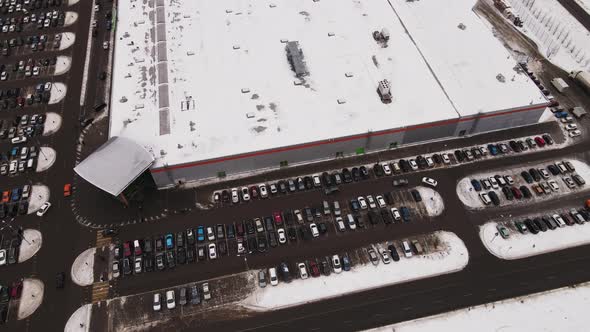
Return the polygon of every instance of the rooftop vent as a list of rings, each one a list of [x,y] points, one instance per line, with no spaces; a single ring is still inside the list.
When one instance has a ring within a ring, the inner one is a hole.
[[[290,64],[292,69],[295,73],[297,77],[301,77],[309,75],[309,73],[305,62],[303,53],[297,41],[290,41],[286,43],[286,48],[287,58]]]
[[[379,82],[377,90],[377,91],[383,103],[389,103],[393,100],[392,99],[390,88],[390,84],[387,80],[383,80]]]

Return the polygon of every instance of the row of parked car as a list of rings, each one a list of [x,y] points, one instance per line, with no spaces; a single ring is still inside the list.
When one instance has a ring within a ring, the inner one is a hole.
[[[9,307],[11,299],[17,300],[21,298],[23,286],[22,280],[18,280],[20,281],[13,282],[11,286],[0,285],[0,324],[3,324],[7,322]]]
[[[24,60],[19,61],[16,65],[10,64],[0,65],[1,74],[0,72],[0,80],[4,81],[11,77],[11,72],[14,73],[14,78],[22,78],[23,76],[26,78],[39,76],[43,71],[46,75],[48,73],[50,66],[56,65],[57,60],[56,56],[51,58],[39,59],[35,61],[31,58],[27,59],[26,65]]]
[[[61,0],[0,0],[0,13],[3,14],[17,13],[21,12],[26,13],[43,8],[56,7],[60,6],[65,2]]]
[[[23,147],[15,146],[6,154],[0,154],[0,175],[14,175],[18,173],[23,173],[27,171],[33,171],[36,165],[39,154],[39,148],[35,146],[29,147]]]
[[[21,15],[10,17],[0,17],[0,31],[3,33],[12,33],[17,32],[19,33],[30,28],[45,29],[52,27],[64,26],[65,20],[65,13],[62,11],[55,10],[39,13],[32,13],[29,15]]]
[[[0,219],[9,216],[13,217],[17,215],[23,215],[27,213],[28,209],[28,202],[32,189],[30,185],[24,185],[24,186],[15,188],[11,190],[2,191],[2,197],[0,201]]]
[[[36,104],[47,104],[51,97],[51,92],[50,90],[52,85],[50,82],[38,85],[33,89],[12,88],[4,90],[0,88],[0,109],[4,110],[11,109],[22,108]]]
[[[189,287],[182,287],[177,290],[174,289],[166,291],[165,296],[165,302],[167,309],[171,310],[176,308],[177,303],[182,306],[189,304],[197,305],[203,301],[209,301],[211,298],[211,291],[208,281],[198,286],[194,284]],[[162,304],[162,299],[159,293],[153,294],[152,306],[153,310],[157,312],[161,310]]]
[[[0,266],[16,264],[18,262],[20,243],[21,245],[21,237],[15,236],[9,239],[5,239],[0,250]]]
[[[523,220],[514,221],[515,228],[522,234],[538,234],[539,232],[543,232],[577,224],[583,224],[590,221],[590,214],[587,209],[583,208],[577,209],[573,208],[565,212],[543,215],[531,218],[526,218]],[[510,232],[506,226],[498,224],[497,228],[501,236],[506,239],[510,236]]]

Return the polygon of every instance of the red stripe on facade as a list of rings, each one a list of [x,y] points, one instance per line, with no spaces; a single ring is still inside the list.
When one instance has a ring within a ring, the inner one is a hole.
[[[450,124],[464,122],[474,120],[477,118],[486,118],[536,110],[548,107],[550,103],[538,105],[529,107],[495,113],[479,115],[456,119],[452,119],[433,123],[417,125],[408,127],[388,130],[372,133],[362,134],[314,142],[299,145],[284,147],[238,155],[229,156],[186,164],[155,168],[151,170],[151,173],[157,173],[177,169],[193,167],[222,162],[253,157],[290,151],[343,142],[360,139],[397,133],[412,130],[428,128]]]

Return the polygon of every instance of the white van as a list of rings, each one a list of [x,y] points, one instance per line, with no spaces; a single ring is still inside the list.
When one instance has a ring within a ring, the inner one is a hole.
[[[351,230],[357,229],[356,228],[356,223],[352,214],[348,214],[347,217],[348,225]]]
[[[407,240],[402,242],[402,246],[404,253],[404,254],[406,258],[412,257],[412,253],[411,248]]]

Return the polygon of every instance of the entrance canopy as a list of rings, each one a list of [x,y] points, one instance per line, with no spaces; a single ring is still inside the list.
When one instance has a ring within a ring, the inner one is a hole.
[[[142,146],[127,138],[115,136],[111,138],[94,152],[73,169],[74,171],[84,179],[100,189],[109,193],[114,196],[118,196],[145,171],[154,163],[154,156]]]

